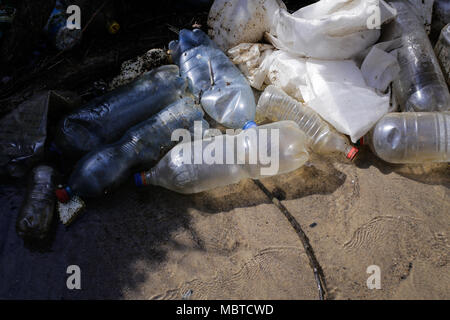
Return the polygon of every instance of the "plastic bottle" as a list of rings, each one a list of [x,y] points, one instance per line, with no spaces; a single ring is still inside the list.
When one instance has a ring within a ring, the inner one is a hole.
[[[398,49],[398,58],[401,70],[398,79],[393,82],[393,89],[402,111],[446,111],[450,109],[450,94],[440,67],[422,23],[411,6],[407,1],[401,0],[394,0],[389,2],[397,11],[397,17],[391,31],[394,38],[399,34],[401,34],[403,47]]]
[[[337,132],[313,110],[297,101],[292,98],[276,86],[270,85],[265,90],[260,97],[257,105],[256,114],[257,121],[262,121],[265,119],[272,121],[291,120],[295,122],[299,125],[300,129],[304,131],[308,139],[309,144],[312,150],[318,153],[324,154],[336,152],[342,152],[348,159],[353,160],[358,152],[357,148],[353,147],[345,137]]]
[[[440,64],[448,85],[450,86],[450,23],[443,28],[437,43],[435,47],[435,52]]]
[[[379,157],[387,162],[398,163],[450,162],[450,112],[436,112],[412,113],[390,113],[383,117],[376,125],[369,135],[369,144],[373,152]]]
[[[135,182],[137,186],[150,185],[157,185],[184,194],[196,193],[222,186],[237,183],[241,180],[247,178],[257,179],[268,176],[286,173],[294,170],[305,164],[309,157],[306,147],[306,136],[296,123],[292,121],[283,121],[245,130],[237,135],[220,135],[213,138],[184,143],[177,146],[161,159],[159,163],[149,171],[135,174]],[[217,161],[208,160],[204,155],[210,151],[211,146],[216,146],[214,153],[217,157]],[[267,154],[272,160],[263,161],[261,154],[261,145],[267,146]],[[183,161],[184,150],[190,150],[190,156],[186,155],[187,160]],[[267,132],[267,139],[262,138],[261,132]],[[245,161],[238,161],[239,153]],[[275,139],[278,132],[279,139]],[[255,138],[248,138],[253,134]]]
[[[200,106],[196,105],[191,98],[186,97],[176,102],[152,117],[129,129],[120,140],[115,143],[101,147],[97,150],[88,154],[79,161],[69,179],[68,187],[57,191],[58,199],[62,202],[68,201],[73,194],[83,198],[98,197],[119,185],[131,174],[130,170],[142,164],[149,165],[155,165],[165,150],[166,151],[177,143],[171,140],[171,135],[175,129],[193,129],[195,121],[202,121],[204,114]]]
[[[104,144],[115,141],[121,137],[127,129],[158,112],[184,95],[187,88],[186,80],[180,77],[178,67],[174,65],[166,65],[146,73],[134,81],[118,88],[101,97],[96,98],[77,111],[65,117],[60,124],[57,131],[55,141],[61,152],[73,156],[80,156]]]
[[[180,31],[179,40],[170,42],[169,47],[173,60],[180,68],[181,75],[188,78],[190,87],[193,93],[199,97],[202,105],[206,113],[217,122],[229,128],[241,128],[249,121],[254,120],[256,106],[253,94],[251,89],[245,78],[239,70],[202,30],[196,29],[192,31],[184,29]]]
[[[56,175],[54,169],[48,166],[38,166],[32,170],[26,196],[17,218],[16,227],[17,233],[24,238],[33,238],[42,239],[46,237],[50,228],[54,213],[55,205],[55,196],[54,191],[56,187]]]

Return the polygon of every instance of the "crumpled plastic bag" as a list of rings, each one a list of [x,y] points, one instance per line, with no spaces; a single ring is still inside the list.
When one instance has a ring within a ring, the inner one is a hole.
[[[398,62],[396,54],[392,54],[378,48],[374,46],[371,49],[362,64],[361,69],[364,78],[366,82],[369,86],[378,90],[381,92],[386,92],[390,84],[399,76],[400,72],[400,66]]]
[[[262,40],[265,32],[269,31],[272,17],[277,9],[286,7],[281,0],[215,0],[210,10],[208,18],[209,35],[222,51],[226,51],[230,48],[245,42],[258,42]]]
[[[380,37],[380,28],[382,24],[395,18],[395,10],[383,0],[378,1],[360,0],[322,0],[302,8],[291,14],[284,8],[277,9],[273,17],[268,38],[273,45],[279,49],[305,57],[334,60],[339,59],[349,59],[359,52],[374,44]]]
[[[288,94],[300,101],[305,103],[317,112],[340,132],[349,135],[354,143],[366,134],[381,117],[388,112],[389,104],[389,95],[381,95],[376,93],[374,88],[369,87],[365,81],[362,73],[353,60],[324,60],[300,58],[286,52],[281,51],[259,44],[242,44],[228,51],[233,62],[237,63],[239,67],[247,77],[251,76],[250,84],[260,91],[267,85],[272,84],[281,88]]]
[[[29,99],[18,105],[16,109],[0,119],[0,175],[8,174],[13,177],[23,177],[27,171],[37,162],[43,158],[44,154],[44,147],[48,133],[47,128],[49,120],[53,117],[63,113],[80,105],[81,102],[78,96],[71,92],[61,91],[44,91],[35,94]]]

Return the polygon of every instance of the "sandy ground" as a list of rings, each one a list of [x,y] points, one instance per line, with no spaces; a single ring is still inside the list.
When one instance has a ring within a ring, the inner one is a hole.
[[[137,191],[129,184],[112,195],[88,203],[88,210],[69,229],[55,223],[53,236],[47,244],[37,246],[23,243],[16,235],[14,225],[23,195],[23,187],[7,185],[0,186],[0,201],[2,208],[0,219],[0,298],[80,299],[180,299],[184,296],[190,299],[319,299],[313,271],[298,235],[286,218],[252,181],[244,181],[240,184],[192,196],[180,195],[155,187]],[[262,180],[263,184],[277,196],[300,224],[308,237],[326,280],[327,297],[331,299],[450,299],[450,267],[448,263],[450,222],[450,172],[448,164],[414,167],[389,165],[377,159],[366,151],[354,163],[317,160],[293,173]],[[66,267],[73,264],[79,265],[82,272],[82,290],[71,291],[66,288]],[[381,290],[369,290],[366,283],[368,276],[366,270],[369,265],[378,265],[381,271]]]

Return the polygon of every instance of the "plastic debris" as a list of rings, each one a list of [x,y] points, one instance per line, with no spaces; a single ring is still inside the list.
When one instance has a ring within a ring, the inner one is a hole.
[[[450,94],[439,64],[427,35],[421,22],[415,13],[415,11],[408,2],[396,0],[392,0],[390,4],[395,7],[398,13],[396,20],[386,30],[386,37],[389,40],[401,37],[403,47],[397,50],[400,67],[400,77],[393,84],[394,93],[402,111],[445,111],[450,109]]]
[[[188,78],[190,87],[192,91],[195,95],[199,96],[202,106],[207,114],[217,122],[229,128],[242,128],[246,122],[254,120],[255,112],[255,103],[253,93],[245,78],[222,51],[213,43],[203,31],[196,29],[192,31],[184,29],[180,31],[179,40],[170,42],[169,47],[174,62],[180,66],[181,75]]]
[[[450,86],[450,23],[443,28],[440,36],[434,50],[438,59],[448,86]]]
[[[120,74],[111,81],[109,85],[109,90],[112,90],[116,88],[129,83],[140,76],[144,73],[151,70],[164,65],[169,64],[169,56],[165,50],[161,49],[151,49],[143,55],[131,60],[126,61],[122,63],[121,68]]]
[[[233,1],[227,0],[215,0],[210,10],[208,18],[208,25],[209,29],[208,33],[211,38],[218,46],[221,50],[225,51],[241,43],[259,42],[263,39],[265,32],[269,32],[272,18],[275,13],[280,7],[286,9],[286,7],[281,0],[237,0]]]
[[[353,160],[358,152],[358,149],[350,145],[349,141],[342,135],[337,132],[313,110],[290,97],[280,89],[270,84],[265,90],[260,98],[257,106],[256,117],[257,121],[267,119],[274,121],[291,120],[296,122],[306,135],[308,139],[308,143],[312,150],[318,153],[325,154],[335,152],[342,152],[348,159]]]
[[[60,124],[55,140],[58,147],[65,155],[80,156],[104,144],[118,140],[129,128],[156,113],[171,103],[179,99],[185,94],[187,87],[186,80],[180,77],[178,67],[174,65],[169,65],[160,67],[145,74],[131,83],[92,100],[82,108],[64,118]]]
[[[361,71],[366,82],[369,86],[378,90],[383,93],[386,92],[393,80],[396,80],[399,75],[400,71],[400,67],[396,57],[396,55],[386,52],[375,46],[371,48],[371,49],[363,62],[361,67]]]
[[[233,60],[242,63],[238,66],[248,74],[253,74],[254,84],[262,83],[275,85],[298,100],[305,103],[341,133],[349,135],[354,143],[371,129],[376,122],[389,110],[389,95],[378,94],[375,90],[367,85],[360,70],[353,60],[324,60],[300,58],[279,50],[274,51],[270,54],[266,54],[263,60],[256,58],[260,52],[261,46],[247,46],[241,45],[235,48],[228,50]],[[247,55],[246,47],[251,49],[251,54]],[[254,71],[247,72],[250,66]],[[250,59],[251,62],[247,63],[246,59]]]
[[[395,16],[395,10],[384,1],[348,0],[322,0],[302,8],[291,14],[284,8],[277,9],[273,17],[268,38],[273,45],[279,49],[301,56],[322,59],[349,59],[359,52],[374,44],[379,38],[381,25],[392,20]]]
[[[268,176],[286,173],[297,169],[306,163],[309,157],[306,147],[307,137],[294,121],[282,121],[245,130],[237,135],[220,135],[200,142],[202,148],[195,147],[196,142],[188,142],[180,144],[161,159],[159,163],[149,171],[136,174],[135,181],[138,186],[147,185],[157,185],[184,194],[196,193],[231,184],[237,183],[241,180],[247,178],[257,179]],[[278,164],[278,170],[271,166],[276,164],[263,161],[262,156],[251,157],[261,152],[260,144],[266,144],[267,157],[275,157]],[[204,155],[208,151],[216,160],[211,163],[205,162]],[[276,139],[276,134],[278,134],[277,144],[278,152],[272,148],[272,141]],[[237,162],[241,150],[245,150],[242,159],[250,159],[247,161]],[[258,133],[263,129],[267,134],[267,140],[261,140],[263,135]],[[189,150],[190,155],[184,155],[184,150]],[[254,139],[246,139],[254,133]],[[198,165],[196,159],[203,159]],[[182,160],[186,157],[186,163]]]
[[[99,197],[110,191],[121,184],[131,173],[131,169],[144,165],[148,168],[156,164],[163,154],[177,143],[170,138],[175,129],[188,129],[193,131],[195,121],[202,121],[204,113],[198,105],[190,98],[179,100],[152,117],[129,129],[121,139],[114,144],[103,146],[82,158],[77,164],[69,180],[67,187],[58,193],[58,199],[63,202],[68,200],[73,194],[83,198]],[[203,121],[203,127],[207,129],[207,122]]]
[[[412,163],[435,162],[450,162],[450,112],[427,112],[423,113],[407,112],[405,113],[391,113],[383,117],[376,125],[369,135],[369,144],[373,152],[380,158],[391,163]]]
[[[16,14],[16,9],[13,7],[9,5],[0,3],[0,40],[2,37],[4,32],[8,30],[13,22]]]
[[[64,203],[60,202],[57,203],[57,207],[58,213],[60,220],[65,226],[69,226],[84,210],[86,206],[84,202],[80,197],[76,196],[72,196],[68,201]],[[58,189],[61,190],[63,189]]]
[[[44,156],[44,147],[47,135],[47,116],[49,108],[50,92],[39,92],[18,106],[15,110],[8,114],[0,120],[0,173],[9,175],[15,177],[21,177]]]
[[[55,202],[56,198],[54,192],[56,185],[56,175],[54,169],[48,166],[38,166],[32,170],[26,196],[18,215],[16,225],[17,232],[21,237],[26,238],[44,239],[48,234],[53,219],[55,208]]]

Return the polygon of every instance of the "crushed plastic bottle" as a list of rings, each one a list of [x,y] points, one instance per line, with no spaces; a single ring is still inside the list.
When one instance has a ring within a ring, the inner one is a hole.
[[[53,219],[55,206],[55,196],[54,191],[56,187],[56,175],[55,170],[51,167],[43,165],[36,167],[32,170],[27,192],[26,196],[17,218],[16,227],[17,233],[24,238],[29,238],[42,239],[46,237],[50,228]]]
[[[202,30],[196,29],[192,31],[184,29],[180,31],[179,40],[170,42],[169,47],[173,60],[180,68],[181,75],[187,78],[191,89],[194,94],[200,97],[200,101],[206,113],[217,122],[227,127],[236,129],[241,128],[249,121],[254,120],[256,106],[253,94],[251,89],[245,78],[239,70]]]
[[[421,21],[415,13],[414,8],[405,1],[393,0],[389,3],[396,9],[398,14],[395,22],[388,31],[389,37],[394,37],[401,36],[403,44],[402,48],[398,49],[398,58],[401,70],[398,79],[393,82],[393,89],[402,111],[413,111],[417,112],[432,111],[447,111],[450,107],[450,96],[448,88],[436,57],[423,25]]]
[[[167,65],[150,71],[134,81],[110,92],[103,96],[94,99],[77,111],[65,117],[60,124],[55,139],[56,144],[60,151],[70,156],[80,156],[100,146],[117,140],[131,127],[146,119],[180,98],[185,94],[187,87],[186,80],[180,77],[178,67],[174,65]]]
[[[375,126],[368,136],[369,145],[374,153],[380,158],[391,163],[412,163],[435,162],[450,162],[450,112],[428,112],[420,113],[408,112],[406,113],[390,113],[383,117]]]
[[[448,86],[450,86],[450,22],[442,30],[441,34],[435,47],[435,52],[438,59],[447,82]]]
[[[256,120],[259,121],[266,119],[273,121],[291,120],[295,122],[299,125],[300,129],[304,131],[308,139],[311,149],[318,153],[325,154],[335,152],[342,152],[348,159],[353,160],[359,150],[352,146],[344,136],[338,133],[312,109],[307,106],[300,103],[275,86],[269,85],[262,94],[258,102],[256,112]]]
[[[309,157],[306,145],[307,139],[304,133],[294,121],[281,121],[254,128],[247,129],[236,135],[220,135],[212,138],[179,144],[164,157],[160,161],[157,165],[147,172],[137,173],[134,178],[137,186],[150,185],[157,185],[184,194],[196,193],[236,183],[245,178],[257,179],[268,176],[286,173],[295,170],[305,164]],[[213,157],[218,161],[211,161],[205,158],[205,154],[211,147],[215,145]],[[263,160],[261,154],[256,157],[257,151],[261,152],[262,146],[266,146],[267,155],[271,158]],[[269,159],[277,161],[278,167],[276,171],[274,167],[275,163]],[[262,132],[267,133],[267,140],[263,138]],[[191,154],[185,156],[184,149]],[[249,138],[254,130],[254,138]],[[184,156],[188,159],[183,161]]]
[[[187,97],[176,102],[152,117],[129,129],[120,140],[112,144],[100,147],[99,149],[88,154],[78,162],[68,182],[68,187],[57,192],[58,198],[61,202],[66,202],[74,195],[84,198],[98,197],[108,192],[122,183],[130,174],[130,170],[142,164],[153,165],[158,161],[162,154],[177,143],[170,138],[175,129],[193,129],[195,121],[202,121],[204,114],[200,106],[196,105],[192,99]],[[208,123],[203,120],[203,127]]]

